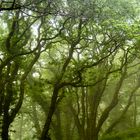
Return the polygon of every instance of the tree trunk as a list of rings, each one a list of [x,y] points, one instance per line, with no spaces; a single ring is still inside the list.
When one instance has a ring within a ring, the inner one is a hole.
[[[56,107],[57,100],[59,89],[57,85],[54,87],[53,95],[52,96],[51,103],[48,114],[44,127],[42,132],[40,140],[50,140],[48,132],[49,131],[52,118],[53,115],[55,111]]]
[[[91,140],[98,140],[98,133],[100,133],[96,130],[95,126],[91,131],[89,138]],[[85,138],[85,140],[86,140],[86,139]]]
[[[4,121],[3,123],[2,130],[2,140],[8,140],[8,136],[9,128],[9,123]]]
[[[91,140],[98,140],[98,134],[95,134]]]

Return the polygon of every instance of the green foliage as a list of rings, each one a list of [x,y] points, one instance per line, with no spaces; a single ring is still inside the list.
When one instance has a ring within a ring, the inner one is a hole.
[[[140,29],[139,22],[139,6],[136,0],[71,0],[55,0],[51,1],[37,0],[15,1],[13,8],[22,4],[23,5],[20,10],[0,11],[1,20],[0,35],[0,115],[0,124],[6,124],[10,119],[13,126],[10,127],[17,132],[15,134],[10,133],[12,139],[35,139],[39,137],[44,127],[45,119],[51,121],[48,122],[52,138],[58,140],[66,139],[71,140],[80,139],[85,140],[93,138],[92,132],[96,132],[101,135],[112,123],[117,120],[128,104],[128,100],[134,88],[139,82],[140,40],[139,33]],[[139,114],[139,104],[135,104],[135,112],[133,112],[134,106],[133,104],[122,117],[123,122],[121,122],[111,130],[115,132],[105,136],[103,140],[113,140],[138,139],[139,135],[139,128],[129,130],[131,131],[117,132],[121,129],[126,129],[133,126],[133,117],[138,118]],[[7,8],[13,3],[9,0],[0,2],[2,8]],[[8,118],[12,114],[12,119]],[[138,125],[139,120],[135,120]],[[19,115],[22,119],[15,116]],[[5,121],[5,115],[8,119]],[[133,97],[130,102],[133,102]],[[16,70],[16,65],[18,66]],[[20,124],[20,129],[18,124]]]
[[[125,130],[122,132],[116,132],[103,136],[102,136],[101,140],[138,140],[139,137],[140,139],[140,128],[132,128],[134,129]]]

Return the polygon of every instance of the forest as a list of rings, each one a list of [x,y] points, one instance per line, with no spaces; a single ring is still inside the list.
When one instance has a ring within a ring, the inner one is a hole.
[[[0,93],[0,140],[140,140],[140,47],[140,0],[0,0]]]

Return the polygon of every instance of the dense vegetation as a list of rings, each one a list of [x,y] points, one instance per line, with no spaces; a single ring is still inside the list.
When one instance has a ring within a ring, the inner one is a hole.
[[[0,3],[0,91],[0,135],[2,140],[95,140],[136,140],[140,139],[140,103],[140,45],[140,8],[139,0],[47,0],[1,0]]]

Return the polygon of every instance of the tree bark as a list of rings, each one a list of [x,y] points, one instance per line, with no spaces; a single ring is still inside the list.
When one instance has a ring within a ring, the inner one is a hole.
[[[57,84],[54,88],[52,97],[51,102],[51,103],[48,114],[47,119],[46,119],[44,127],[41,135],[40,140],[50,140],[48,132],[49,132],[51,122],[53,114],[54,114],[56,107],[58,94],[59,92],[59,88]]]
[[[8,137],[9,128],[9,124],[10,125],[8,121],[8,118],[6,116],[4,120],[3,119],[2,132],[2,140],[8,140],[9,135]]]
[[[95,132],[95,133],[91,139],[92,140],[98,140],[98,133]]]

